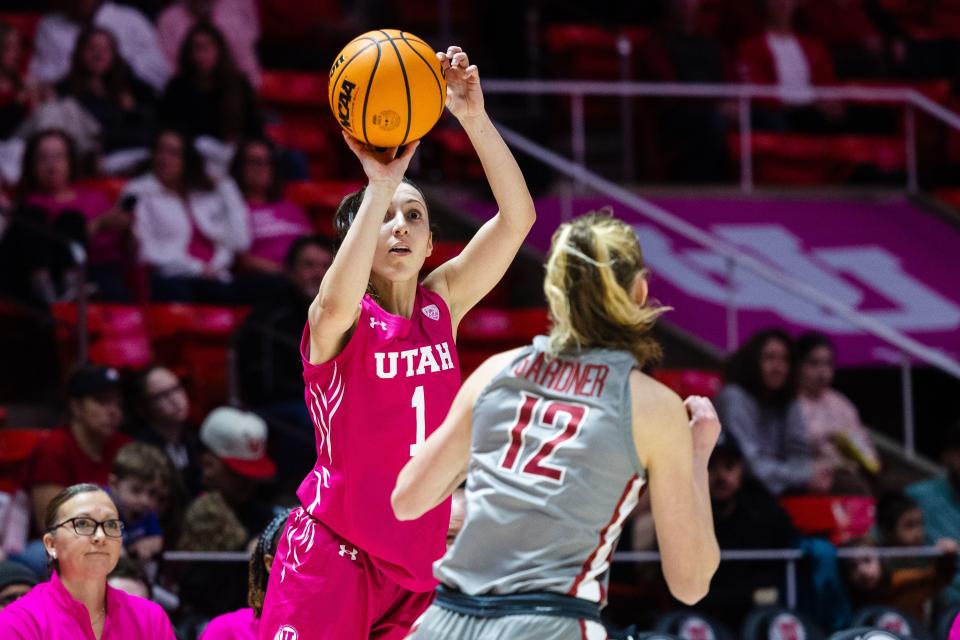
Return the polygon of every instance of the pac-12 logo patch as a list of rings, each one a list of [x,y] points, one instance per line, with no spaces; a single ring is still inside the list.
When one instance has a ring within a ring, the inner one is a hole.
[[[431,304],[421,309],[424,315],[434,321],[439,320],[440,316],[439,310],[436,304]]]
[[[287,625],[282,625],[279,629],[272,640],[298,640],[299,636],[297,630],[293,626]]]

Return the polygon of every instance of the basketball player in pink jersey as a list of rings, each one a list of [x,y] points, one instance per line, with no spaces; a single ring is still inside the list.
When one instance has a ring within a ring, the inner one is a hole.
[[[415,521],[399,522],[393,514],[389,497],[400,469],[445,417],[461,382],[455,344],[456,328],[466,313],[497,284],[514,258],[536,218],[532,199],[515,159],[485,113],[478,72],[459,47],[438,54],[447,83],[447,109],[459,120],[476,150],[500,210],[485,223],[461,253],[418,282],[419,273],[432,248],[428,209],[422,192],[403,177],[418,143],[412,143],[402,152],[377,153],[344,136],[366,172],[367,186],[344,199],[335,216],[339,248],[310,308],[301,346],[307,404],[315,426],[317,457],[315,467],[297,490],[301,505],[292,512],[278,546],[267,589],[259,636],[261,640],[338,640],[402,638],[431,601],[436,583],[430,565],[444,553],[450,502],[445,502]]]
[[[606,599],[610,560],[624,523],[648,483],[664,576],[673,595],[689,605],[704,597],[719,560],[707,480],[707,465],[721,426],[709,400],[695,396],[684,401],[639,368],[658,357],[661,350],[649,333],[663,309],[647,303],[646,271],[639,242],[631,226],[610,216],[588,215],[562,225],[554,235],[544,283],[552,321],[550,336],[537,336],[531,345],[491,357],[466,381],[454,401],[449,416],[402,471],[391,501],[401,519],[415,518],[439,504],[466,478],[466,520],[453,545],[434,568],[440,583],[436,599],[409,637],[419,640],[543,640],[606,640],[599,613]]]

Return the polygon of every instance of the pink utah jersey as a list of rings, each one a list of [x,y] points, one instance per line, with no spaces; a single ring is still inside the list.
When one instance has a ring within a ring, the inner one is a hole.
[[[305,511],[369,554],[379,569],[401,586],[412,591],[430,591],[436,586],[431,564],[443,554],[449,519],[449,501],[412,522],[399,522],[394,515],[389,500],[398,475],[419,444],[443,422],[461,382],[450,313],[442,297],[419,286],[410,320],[385,312],[368,294],[363,297],[357,327],[341,353],[321,366],[309,363],[309,324],[305,329],[301,344],[305,385],[305,398],[315,429],[318,462],[297,490]],[[296,547],[308,548],[311,531],[287,531],[294,544],[291,553],[294,566],[298,565]]]

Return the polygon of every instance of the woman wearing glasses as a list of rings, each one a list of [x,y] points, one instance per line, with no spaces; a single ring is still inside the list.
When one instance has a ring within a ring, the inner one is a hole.
[[[46,514],[43,543],[50,560],[52,571],[49,582],[37,586],[26,595],[0,612],[0,638],[12,640],[72,640],[78,638],[95,638],[99,640],[124,640],[134,638],[145,640],[174,640],[173,631],[165,612],[155,603],[129,595],[107,585],[107,576],[117,564],[121,552],[123,527],[116,507],[110,497],[96,484],[77,484],[64,489],[49,504]]]

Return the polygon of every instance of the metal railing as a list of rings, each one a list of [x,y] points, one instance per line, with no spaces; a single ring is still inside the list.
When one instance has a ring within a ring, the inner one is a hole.
[[[724,258],[727,264],[726,345],[729,352],[738,346],[737,303],[733,282],[738,268],[744,268],[781,289],[836,315],[865,332],[896,348],[900,358],[904,449],[909,458],[915,457],[915,437],[912,359],[928,364],[960,380],[960,364],[944,353],[921,343],[908,335],[859,312],[833,297],[760,261],[737,247],[710,234],[624,187],[588,169],[585,165],[585,141],[583,99],[585,95],[647,96],[736,98],[741,101],[741,125],[746,133],[740,138],[750,138],[750,100],[782,97],[778,87],[759,85],[713,85],[616,82],[535,81],[487,80],[484,91],[495,94],[567,95],[571,97],[573,161],[498,123],[497,127],[509,145],[570,179],[576,185],[586,186]],[[908,104],[908,119],[912,118],[912,108],[917,108],[960,130],[960,116],[941,107],[912,89],[852,87],[817,87],[812,89],[815,99],[901,103]],[[749,148],[746,152],[741,181],[745,192],[752,191],[752,172]],[[907,152],[907,159],[914,164],[908,171],[908,190],[916,187],[916,154]],[[907,147],[914,149],[913,126],[907,126]]]
[[[784,602],[790,608],[795,608],[797,604],[798,581],[797,564],[810,555],[798,549],[784,548],[780,549],[730,549],[721,551],[721,562],[783,562],[785,566],[784,591]],[[943,555],[943,551],[933,545],[925,547],[856,547],[837,549],[838,558],[848,558],[877,556],[883,558],[910,558],[937,557]],[[249,555],[242,552],[202,552],[168,551],[163,554],[164,561],[172,563],[193,562],[220,562],[231,563],[248,562]],[[613,563],[654,563],[660,561],[660,554],[655,551],[625,551],[613,553]]]
[[[586,139],[584,97],[621,97],[621,122],[632,122],[631,98],[647,97],[694,99],[725,99],[737,101],[740,136],[740,188],[745,193],[751,193],[754,187],[752,139],[753,135],[752,114],[754,100],[779,100],[789,95],[776,85],[734,84],[664,83],[621,81],[535,80],[484,80],[484,92],[491,95],[568,96],[570,101],[571,123],[570,142],[573,161],[585,167]],[[918,163],[916,144],[916,109],[956,129],[960,129],[960,116],[911,88],[852,86],[812,86],[803,93],[813,101],[831,101],[902,105],[904,109],[904,136],[907,192],[916,193],[919,188]],[[624,176],[632,175],[632,144],[625,144],[621,151]]]

